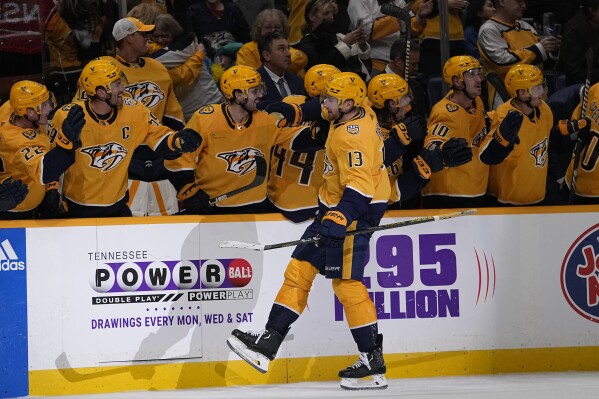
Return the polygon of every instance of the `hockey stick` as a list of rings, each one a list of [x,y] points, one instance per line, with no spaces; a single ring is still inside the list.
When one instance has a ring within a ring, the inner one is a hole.
[[[381,6],[381,12],[385,15],[394,17],[398,19],[404,23],[404,32],[406,40],[405,49],[404,72],[404,77],[406,82],[408,82],[409,78],[410,62],[409,64],[410,56],[410,45],[411,23],[411,13],[395,5],[388,3],[386,3]]]
[[[347,236],[371,233],[384,230],[415,225],[435,221],[476,214],[478,210],[474,209],[467,210],[438,215],[419,218],[383,225],[373,227],[350,231],[347,232]],[[218,246],[221,248],[232,248],[249,249],[257,251],[264,251],[272,249],[276,249],[285,247],[315,243],[321,239],[318,235],[314,237],[306,238],[292,241],[274,244],[267,244],[267,245],[247,243],[236,241],[224,241]]]
[[[256,167],[256,174],[254,180],[249,184],[218,196],[209,200],[209,204],[212,206],[219,202],[238,194],[246,191],[252,188],[259,186],[264,182],[267,172],[267,163],[264,157],[258,156],[255,157]]]
[[[568,203],[571,204],[574,202],[575,194],[575,188],[577,175],[583,144],[581,134],[578,134],[574,149],[574,158]],[[590,87],[591,76],[594,53],[592,48],[590,48],[585,52],[585,57],[587,69],[587,73],[583,93],[581,109],[581,118],[586,118],[586,110],[588,99],[588,95]]]

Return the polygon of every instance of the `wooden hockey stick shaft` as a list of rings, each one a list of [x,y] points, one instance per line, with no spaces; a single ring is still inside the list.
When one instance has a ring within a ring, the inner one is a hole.
[[[568,204],[572,204],[574,201],[576,189],[576,182],[583,144],[581,135],[579,133],[574,149],[574,157]],[[584,87],[581,108],[581,118],[585,118],[589,92],[594,54],[592,47],[586,51],[585,55],[587,70],[587,74]]]
[[[477,209],[470,209],[468,210],[453,212],[439,215],[429,216],[393,223],[356,230],[348,231],[346,235],[349,236],[372,233],[379,231],[437,221],[458,217],[476,214]],[[232,248],[249,249],[258,251],[262,251],[312,243],[316,243],[320,240],[319,236],[274,244],[265,244],[267,245],[247,243],[236,241],[222,241],[219,248]]]

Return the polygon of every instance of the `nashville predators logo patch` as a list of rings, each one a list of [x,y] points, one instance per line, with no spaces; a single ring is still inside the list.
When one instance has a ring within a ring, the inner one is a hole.
[[[448,104],[450,103],[446,104],[446,108],[448,112],[453,112],[457,111],[459,107],[458,106],[454,104]]]
[[[530,155],[535,159],[535,167],[541,167],[545,166],[547,162],[548,152],[548,139],[544,138],[543,140],[532,147],[530,151]]]
[[[112,170],[127,156],[127,150],[121,144],[113,142],[109,143],[80,149],[82,152],[90,156],[91,159],[90,166],[101,170],[105,172]]]
[[[346,129],[348,133],[353,135],[358,134],[360,129],[359,130],[359,125],[352,124],[347,126]]]
[[[214,113],[214,107],[209,105],[203,107],[198,110],[199,114],[210,114]]]
[[[155,83],[148,81],[140,82],[126,86],[125,91],[130,94],[132,98],[140,102],[149,108],[153,108],[166,98],[165,94],[162,90],[160,86]]]
[[[227,171],[236,173],[242,176],[256,168],[256,157],[264,157],[260,150],[250,147],[239,150],[217,154],[217,157],[227,161]]]

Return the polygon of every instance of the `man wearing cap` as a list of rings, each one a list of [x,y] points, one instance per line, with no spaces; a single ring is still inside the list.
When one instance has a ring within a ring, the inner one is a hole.
[[[136,18],[126,17],[116,22],[113,29],[113,36],[117,44],[118,50],[116,58],[119,67],[126,79],[125,91],[129,93],[131,97],[148,107],[157,119],[170,128],[176,131],[184,127],[183,111],[175,95],[172,81],[166,68],[157,60],[145,57],[148,47],[149,33],[154,30],[154,25],[146,25]],[[178,202],[176,198],[176,192],[168,180],[162,157],[160,158],[146,146],[140,146],[135,152],[129,169],[130,185],[129,189],[131,199],[129,205],[135,216],[175,214],[178,210]]]

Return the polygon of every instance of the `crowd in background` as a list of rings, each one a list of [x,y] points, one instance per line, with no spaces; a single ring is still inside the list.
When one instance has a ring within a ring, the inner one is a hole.
[[[400,209],[470,205],[483,206],[568,204],[571,175],[567,175],[579,129],[590,127],[581,122],[579,128],[563,125],[560,136],[550,138],[550,131],[562,120],[578,121],[586,115],[571,116],[581,99],[581,90],[588,77],[592,85],[599,81],[599,0],[562,1],[536,0],[448,0],[447,36],[449,40],[449,57],[470,56],[479,63],[468,70],[478,70],[480,92],[470,99],[463,71],[459,76],[465,88],[447,76],[441,58],[441,17],[437,0],[348,1],[340,0],[238,1],[216,0],[127,0],[127,14],[133,31],[123,24],[118,3],[107,0],[57,0],[43,8],[44,51],[49,57],[49,71],[42,82],[55,96],[58,107],[86,97],[79,84],[82,71],[91,60],[107,56],[117,59],[125,94],[147,106],[158,122],[175,132],[181,132],[204,107],[231,101],[231,93],[223,92],[221,78],[230,69],[241,65],[256,69],[265,88],[259,109],[293,95],[310,97],[305,74],[310,68],[324,64],[357,74],[366,84],[381,74],[397,74],[410,85],[411,107],[401,119],[411,137],[399,166],[402,174],[411,171],[419,154],[446,125],[436,119],[435,106],[444,101],[443,82],[455,93],[466,95],[464,110],[472,115],[480,111],[486,134],[498,129],[504,117],[513,124],[505,103],[525,114],[534,123],[526,129],[541,130],[545,146],[538,147],[536,161],[542,163],[543,195],[529,200],[514,199],[488,182],[480,202],[451,202],[443,198],[452,193],[434,181],[421,193],[394,202],[391,206]],[[174,214],[188,208],[179,195],[189,182],[174,180],[168,175],[179,166],[141,145],[136,151],[128,170],[128,195],[125,201],[135,215]],[[500,179],[504,186],[529,184],[524,180],[511,180],[494,166],[515,155],[523,140],[523,133],[507,141],[505,155],[486,160],[490,167],[478,171]],[[523,64],[537,66],[538,70],[516,69],[545,88],[538,105],[533,94],[519,98],[519,89],[532,90],[508,82],[512,68]],[[407,22],[381,12],[381,3],[390,3],[412,16]],[[597,203],[595,193],[576,192],[577,203]],[[275,144],[264,156],[285,161],[285,151]],[[44,211],[26,217],[60,217],[62,213]],[[258,211],[286,211],[270,203]],[[589,48],[595,50],[589,65],[585,57]],[[306,161],[290,154],[287,163]],[[214,213],[215,206],[192,213]],[[220,208],[220,212],[232,211],[232,204]],[[1,114],[2,122],[9,121],[10,113]],[[13,214],[9,210],[1,214],[9,220]],[[475,146],[486,145],[482,136]],[[412,40],[405,40],[408,29]],[[503,166],[514,171],[516,165]],[[441,201],[429,201],[440,195]],[[8,170],[2,177],[12,176]]]

